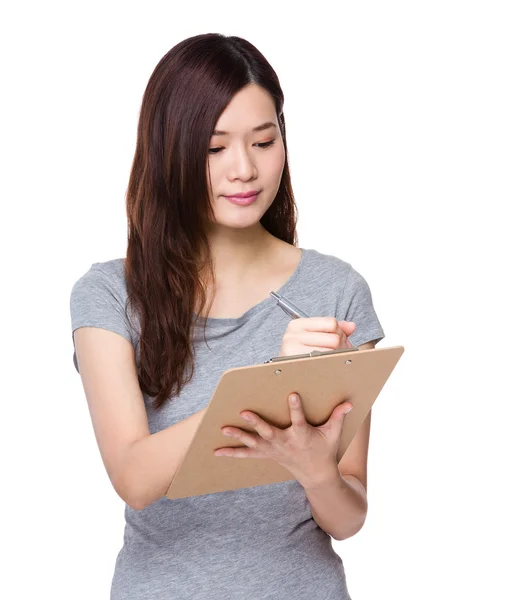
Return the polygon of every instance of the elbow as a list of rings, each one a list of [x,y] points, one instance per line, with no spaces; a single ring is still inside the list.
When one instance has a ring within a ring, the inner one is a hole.
[[[329,534],[337,541],[343,541],[352,537],[356,535],[363,527],[365,523],[367,514],[366,508],[361,520],[351,528],[346,531],[341,531]]]
[[[343,541],[352,537],[358,533],[362,528],[364,524],[363,522],[360,526],[352,530],[350,530],[345,533],[337,533],[336,535],[332,534],[330,535],[337,541]]]
[[[124,499],[126,504],[131,508],[136,511],[141,511],[145,509],[148,505],[149,504],[144,502],[137,496],[132,495],[125,499]]]
[[[139,511],[143,510],[166,495],[165,482],[158,483],[151,481],[146,470],[138,459],[138,454],[131,450],[125,454],[116,472],[115,477],[111,477],[112,484],[116,492],[125,503],[134,510]]]
[[[137,511],[144,510],[151,502],[146,500],[144,491],[139,489],[138,478],[132,473],[132,469],[128,469],[128,464],[123,464],[116,474],[110,477],[114,489],[118,495],[128,506]]]
[[[116,492],[125,503],[134,510],[139,511],[143,510],[166,495],[148,488],[145,481],[140,481],[137,475],[125,469],[113,482],[113,486]]]
[[[128,506],[137,511],[143,510],[147,505],[143,500],[140,494],[132,486],[127,484],[123,478],[118,478],[112,481],[114,489],[118,495]]]

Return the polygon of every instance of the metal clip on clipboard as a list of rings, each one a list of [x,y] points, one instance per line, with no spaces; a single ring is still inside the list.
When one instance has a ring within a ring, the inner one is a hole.
[[[359,351],[359,347],[354,346],[350,348],[341,348],[336,350],[324,351],[315,350],[305,354],[283,356],[281,357],[273,357],[266,361],[264,361],[264,365],[265,364],[271,363],[300,358],[307,358],[311,357],[329,355],[339,353],[344,353],[348,352]]]

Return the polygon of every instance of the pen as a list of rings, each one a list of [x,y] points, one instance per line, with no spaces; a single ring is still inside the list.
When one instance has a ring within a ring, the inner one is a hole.
[[[279,295],[272,291],[270,294],[277,300],[277,305],[293,319],[300,318],[309,318],[309,315],[304,312],[298,308],[291,302],[284,297]]]
[[[293,319],[302,318],[311,318],[305,312],[295,306],[292,302],[272,291],[270,294],[277,300],[277,305]],[[346,352],[359,350],[359,348],[351,344],[351,345],[345,348],[340,348],[336,350],[331,350],[327,352],[323,352],[319,350],[314,350],[308,354],[292,356],[274,357],[266,361],[265,364],[285,360],[308,356],[318,356],[322,354],[330,354]],[[347,343],[350,344],[350,343],[347,339]]]

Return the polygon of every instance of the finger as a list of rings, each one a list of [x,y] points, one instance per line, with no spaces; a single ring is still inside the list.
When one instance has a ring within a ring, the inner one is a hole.
[[[241,429],[232,427],[227,427],[222,429],[222,433],[228,437],[232,437],[240,441],[250,448],[258,448],[258,435],[249,433]]]
[[[224,456],[234,458],[253,458],[257,457],[256,454],[256,450],[248,448],[220,448],[214,451],[214,456]]]
[[[288,399],[288,402],[290,410],[290,414],[292,425],[296,428],[306,428],[308,424],[306,420],[302,405],[301,400],[298,394],[294,393],[291,393]]]
[[[353,406],[351,402],[347,401],[338,405],[334,410],[331,415],[330,420],[334,423],[338,423],[341,427],[345,420],[347,414],[352,410]]]
[[[340,341],[338,348],[344,348],[348,347],[348,338],[347,336],[343,331],[339,337]]]
[[[349,337],[350,336],[355,332],[356,328],[356,323],[352,322],[344,321],[338,321],[339,325],[344,334]]]
[[[339,348],[342,344],[343,334],[315,332],[304,332],[298,336],[298,341],[303,345],[309,347],[311,351],[316,347],[328,350]]]
[[[307,318],[294,319],[287,325],[293,330],[300,331],[304,330],[307,331],[320,332],[335,333],[339,331],[340,329],[337,319],[333,317],[311,317]]]
[[[348,321],[339,321],[339,325],[340,325],[343,332],[342,341],[341,347],[352,348],[353,344],[347,339],[355,332],[356,328],[356,323]]]
[[[348,337],[346,333],[343,329],[339,327],[339,328],[335,335],[336,336],[338,340],[338,344],[335,348],[344,348],[349,347],[348,344]]]
[[[261,438],[270,442],[276,439],[279,430],[275,427],[267,423],[257,415],[254,413],[248,412],[244,412],[239,415],[252,426]]]

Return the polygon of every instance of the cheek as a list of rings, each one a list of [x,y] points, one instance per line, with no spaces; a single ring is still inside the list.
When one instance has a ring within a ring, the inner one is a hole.
[[[264,165],[264,172],[267,177],[277,182],[281,178],[284,167],[285,161],[285,152],[282,144],[279,149],[274,152],[272,152],[270,156],[266,158]]]

